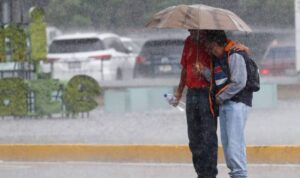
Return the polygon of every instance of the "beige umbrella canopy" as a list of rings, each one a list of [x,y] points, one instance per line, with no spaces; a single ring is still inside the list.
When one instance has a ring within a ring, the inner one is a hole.
[[[146,27],[153,28],[170,28],[191,29],[216,30],[228,30],[237,31],[252,32],[251,28],[240,18],[237,15],[230,11],[225,9],[217,8],[205,5],[198,4],[196,5],[183,5],[173,6],[165,9],[155,14],[152,18],[147,24]]]

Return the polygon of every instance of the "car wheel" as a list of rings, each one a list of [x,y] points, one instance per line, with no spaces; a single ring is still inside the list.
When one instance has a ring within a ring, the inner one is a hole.
[[[116,76],[116,80],[122,80],[123,78],[123,74],[120,68],[119,70],[118,68]]]

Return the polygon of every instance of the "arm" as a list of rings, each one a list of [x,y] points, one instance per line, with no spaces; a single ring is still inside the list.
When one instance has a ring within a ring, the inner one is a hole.
[[[181,99],[183,91],[185,87],[186,83],[186,69],[184,68],[182,68],[180,81],[175,93],[175,96],[178,102],[180,99]]]
[[[187,56],[190,49],[189,46],[189,36],[185,41],[185,42],[182,54],[181,62],[180,62],[182,67],[180,81],[177,88],[175,93],[174,96],[176,97],[177,103],[173,105],[176,106],[178,104],[180,99],[181,99],[183,91],[186,85],[186,81],[187,71],[186,72],[187,66]]]
[[[239,51],[243,51],[247,53],[249,55],[251,55],[251,51],[248,47],[243,44],[239,43],[236,44],[230,49],[238,52]]]
[[[209,82],[210,82],[211,72],[209,68],[207,67],[206,67],[200,63],[199,62],[198,66],[196,65],[194,66],[193,71],[193,72],[199,76],[200,77],[204,77],[205,80]]]
[[[242,90],[246,86],[247,78],[247,72],[246,65],[244,59],[240,54],[235,53],[229,56],[229,66],[231,77],[231,82],[228,84],[226,89],[222,92],[218,94],[217,95],[217,100],[220,103],[224,102],[224,101],[232,98],[233,97]]]

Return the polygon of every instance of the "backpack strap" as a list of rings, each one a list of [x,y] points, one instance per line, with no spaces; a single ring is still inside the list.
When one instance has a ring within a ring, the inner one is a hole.
[[[214,119],[215,118],[216,118],[218,114],[218,112],[217,114],[215,110],[216,106],[215,99],[213,95],[214,95],[214,91],[215,89],[213,76],[214,66],[212,61],[210,64],[211,76],[210,80],[209,99],[209,105],[211,113]]]
[[[231,76],[229,68],[229,59],[230,55],[234,53],[236,51],[232,50],[232,48],[236,43],[236,42],[232,40],[228,40],[228,41],[225,47],[224,46],[224,51],[225,51],[227,55],[226,58],[227,58],[226,61],[227,72],[229,73],[227,73],[229,81],[231,81]],[[224,71],[224,69],[222,66],[222,70]]]

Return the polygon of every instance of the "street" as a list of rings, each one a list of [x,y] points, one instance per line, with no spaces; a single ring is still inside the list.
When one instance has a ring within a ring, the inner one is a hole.
[[[186,121],[185,113],[171,107],[170,109],[147,112],[116,114],[112,114],[104,113],[100,108],[91,112],[89,118],[41,118],[36,119],[28,118],[17,118],[19,119],[8,118],[0,119],[0,143],[16,143],[20,144],[25,143],[37,144],[66,143],[117,144],[188,144]],[[282,145],[286,144],[295,145],[300,145],[299,137],[300,131],[297,127],[300,123],[299,116],[300,100],[283,100],[278,102],[277,108],[263,109],[250,109],[250,112],[246,128],[246,140],[248,145]]]
[[[0,177],[13,178],[71,178],[69,177],[76,178],[179,178],[183,177],[188,178],[196,177],[193,169],[192,164],[150,164],[142,163],[138,164],[132,163],[113,163],[91,162],[2,162],[0,165]],[[254,178],[298,178],[300,174],[300,165],[261,165],[249,164],[249,177]],[[223,163],[219,167],[219,173],[218,178],[229,177],[227,174],[228,170]]]

